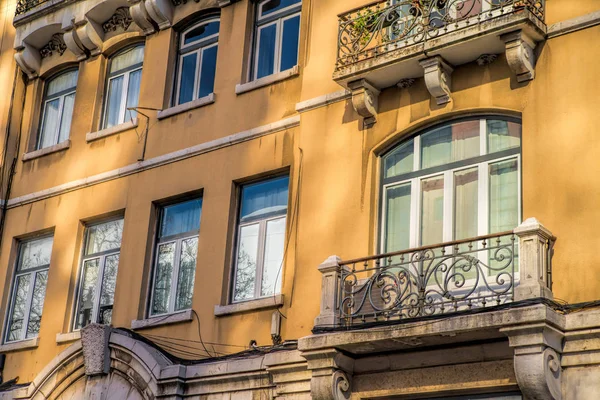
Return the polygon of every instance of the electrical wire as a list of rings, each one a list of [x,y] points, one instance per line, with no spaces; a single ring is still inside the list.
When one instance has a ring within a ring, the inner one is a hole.
[[[160,338],[168,339],[176,341],[181,341],[195,343],[202,343],[202,342],[194,340],[171,337],[158,335],[150,334],[145,334],[144,336]],[[204,343],[207,344],[219,346],[230,347],[234,347],[239,348],[248,349],[248,346],[237,345],[229,344],[222,343],[210,342],[205,341]]]
[[[200,319],[196,311],[192,309],[192,313],[194,314],[196,318],[198,323],[197,325],[197,329],[200,342],[204,350],[210,355],[210,353],[206,347],[204,342],[202,338],[201,331],[201,324]]]

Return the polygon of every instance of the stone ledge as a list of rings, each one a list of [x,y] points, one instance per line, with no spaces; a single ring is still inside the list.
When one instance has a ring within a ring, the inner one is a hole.
[[[15,351],[38,348],[39,342],[39,337],[35,337],[37,338],[28,339],[15,342],[8,343],[6,344],[0,345],[0,354],[8,352]]]
[[[75,341],[81,339],[81,331],[73,331],[75,332],[61,333],[57,333],[56,336],[56,343],[61,344],[63,344]]]
[[[252,81],[242,84],[236,84],[235,91],[237,95],[241,94],[282,81],[299,75],[299,69],[298,64],[291,69],[274,74]]]
[[[86,134],[86,141],[89,142],[100,139],[123,132],[124,131],[138,127],[138,118],[133,118],[133,119],[118,125],[113,126],[109,128],[104,129],[94,132],[90,132]]]
[[[596,11],[591,13],[567,20],[556,23],[548,27],[547,32],[548,38],[552,38],[577,31],[595,26],[600,24],[600,11]]]
[[[235,303],[227,305],[215,305],[214,312],[214,316],[224,316],[251,311],[274,308],[278,308],[282,306],[284,301],[283,293],[270,297],[238,303]]]
[[[133,329],[141,329],[171,324],[192,321],[192,309],[165,315],[147,318],[148,319],[136,320],[132,320],[131,327]]]
[[[26,161],[38,158],[50,154],[65,150],[70,148],[71,142],[69,139],[54,145],[30,152],[24,153],[22,157],[22,161]]]
[[[298,113],[306,112],[338,102],[347,100],[352,98],[351,92],[347,90],[342,90],[335,92],[331,93],[304,101],[300,102],[296,104],[295,108]]]
[[[211,94],[195,100],[182,104],[162,110],[157,112],[157,119],[161,120],[169,117],[175,115],[211,104],[215,102],[215,94],[211,92]]]

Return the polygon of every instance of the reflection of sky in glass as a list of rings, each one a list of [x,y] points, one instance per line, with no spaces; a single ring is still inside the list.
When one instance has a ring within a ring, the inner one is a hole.
[[[155,275],[153,305],[152,314],[158,314],[167,313],[169,310],[170,291],[175,251],[175,243],[167,243],[159,246],[158,257],[158,261]]]
[[[254,184],[244,186],[242,193],[241,213],[240,217],[243,222],[246,219],[262,216],[274,212],[280,212],[285,213],[287,209],[288,195],[289,178],[286,176]]]
[[[202,201],[201,199],[193,199],[195,200],[188,201],[165,207],[163,210],[160,231],[160,238],[164,237],[192,231],[198,231],[200,226],[200,220]]]
[[[240,234],[238,252],[235,287],[234,292],[234,300],[237,301],[249,299],[254,297],[256,269],[258,246],[259,224],[252,224],[254,225],[245,226],[240,229]]]
[[[261,296],[265,296],[272,295],[281,286],[281,273],[280,271],[283,260],[286,221],[285,217],[280,219],[269,221],[267,223],[265,251],[261,292]]]

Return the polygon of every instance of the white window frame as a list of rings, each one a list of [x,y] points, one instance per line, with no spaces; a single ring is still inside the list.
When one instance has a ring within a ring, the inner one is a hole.
[[[302,2],[297,3],[274,12],[266,16],[261,16],[264,4],[272,0],[263,0],[256,8],[257,12],[254,33],[255,39],[254,41],[252,63],[252,80],[258,80],[258,74],[259,53],[261,34],[263,29],[276,24],[274,59],[273,70],[272,75],[282,72],[281,69],[281,52],[283,37],[283,26],[284,22],[298,16],[301,18],[301,12]],[[298,37],[298,41],[300,44],[300,36],[301,24],[299,24]]]
[[[33,238],[24,240],[18,243],[17,261],[14,268],[14,275],[12,280],[9,312],[6,316],[5,321],[4,343],[15,343],[31,339],[26,337],[30,319],[31,307],[33,300],[33,293],[38,273],[47,272],[49,278],[49,270],[50,264],[47,264],[21,272],[17,271],[21,262],[21,249],[23,245],[28,242],[35,241],[51,237],[53,238],[53,235],[44,235]],[[16,284],[19,277],[29,275],[30,275],[30,283],[26,300],[26,305],[23,322],[23,325],[21,329],[20,339],[12,340],[8,340],[9,331],[9,327],[14,309],[17,292],[16,289]]]
[[[178,53],[178,61],[176,85],[175,95],[173,101],[174,106],[186,103],[179,103],[182,77],[183,58],[195,54],[196,58],[196,69],[195,69],[193,93],[192,99],[187,102],[199,99],[199,87],[202,74],[202,62],[205,51],[218,46],[218,42],[220,31],[217,33],[188,44],[184,44],[185,35],[191,31],[201,26],[217,21],[220,23],[220,17],[210,17],[195,24],[184,31],[180,36],[180,43]]]
[[[160,209],[157,227],[157,238],[154,245],[154,254],[152,278],[150,289],[150,301],[148,311],[149,317],[154,317],[168,315],[186,310],[184,309],[175,311],[175,307],[177,298],[177,287],[179,282],[179,278],[182,242],[191,239],[197,239],[199,242],[199,230],[190,231],[164,237],[158,238],[160,232],[164,210],[166,207],[179,204],[178,202],[161,207]],[[159,252],[160,246],[171,243],[175,243],[175,251],[173,261],[173,266],[169,296],[168,309],[166,313],[153,313],[154,298],[157,270],[158,272]],[[194,199],[181,201],[184,202],[189,201]],[[196,269],[197,267],[197,257],[196,259]]]
[[[100,304],[100,298],[105,271],[105,266],[106,258],[112,256],[119,255],[120,257],[121,245],[117,248],[100,252],[85,255],[85,250],[88,243],[89,235],[89,229],[95,226],[101,225],[110,222],[114,222],[122,218],[115,219],[96,223],[86,226],[82,251],[82,257],[80,262],[76,301],[75,306],[75,311],[73,319],[73,332],[83,329],[83,327],[78,328],[77,326],[80,309],[80,301],[82,293],[85,276],[85,263],[95,259],[99,259],[98,274],[98,278],[94,290],[94,306],[93,304],[91,323],[99,323],[98,319]]]
[[[59,144],[60,131],[64,114],[64,98],[72,94],[76,94],[76,85],[73,87],[54,94],[48,97],[47,93],[48,85],[55,79],[64,74],[66,74],[77,70],[77,78],[78,76],[78,69],[70,69],[54,76],[45,83],[44,95],[42,103],[42,113],[40,123],[39,135],[37,135],[36,150],[42,149],[42,137],[44,133],[44,124],[46,112],[46,105],[54,100],[59,99],[59,112],[56,130],[53,134],[53,144]]]
[[[102,129],[107,128],[110,96],[110,82],[122,76],[124,77],[122,91],[119,106],[119,115],[117,123],[114,126],[121,124],[125,122],[125,117],[127,100],[127,96],[129,88],[129,79],[131,74],[143,69],[143,62],[138,63],[123,69],[110,73],[107,78],[107,82],[105,90],[105,99],[103,116],[102,121]],[[136,47],[146,47],[142,44],[137,44],[121,51],[111,57],[110,64],[112,64],[112,60],[124,52],[132,49]],[[109,70],[110,72],[110,65]]]

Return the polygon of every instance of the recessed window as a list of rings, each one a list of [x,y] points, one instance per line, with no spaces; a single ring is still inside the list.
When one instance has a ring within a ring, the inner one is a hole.
[[[123,228],[123,218],[93,225],[86,227],[82,261],[76,313],[74,329],[80,329],[91,323],[110,324],[112,320],[112,315]]]
[[[186,103],[209,95],[214,92],[214,87],[220,23],[218,18],[213,17],[202,21],[185,30],[181,35],[180,39],[178,65],[178,76],[176,86],[175,105]]]
[[[266,0],[258,3],[256,15],[255,32],[255,41],[253,61],[253,79],[259,79],[279,72],[288,70],[296,66],[298,62],[301,0]]]
[[[261,182],[242,186],[240,206],[237,228],[237,235],[235,269],[232,301],[236,302],[271,296],[280,291],[286,232],[286,224],[289,178],[285,176]]]
[[[426,131],[398,145],[382,158],[383,229],[381,251],[390,252],[502,232],[514,229],[520,223],[520,164],[521,126],[519,121],[507,118],[491,117],[450,123]]]
[[[106,100],[102,127],[107,128],[124,123],[126,121],[135,118],[138,113],[134,110],[129,110],[129,108],[135,108],[138,104],[144,53],[144,45],[138,45],[126,49],[118,53],[110,59],[107,89],[105,95]]]
[[[8,321],[5,337],[5,342],[10,342],[28,339],[37,337],[40,327],[45,296],[53,242],[53,236],[49,236],[20,242],[16,269],[12,287]]]
[[[40,131],[36,145],[36,149],[40,149],[52,146],[67,140],[69,137],[73,113],[76,87],[78,76],[78,70],[70,70],[54,77],[47,81],[45,88],[45,92],[42,104],[42,116],[41,120]]]
[[[200,225],[202,205],[202,199],[198,198],[164,207],[160,210],[158,230],[155,252],[155,259],[150,312],[152,316],[171,313],[191,308],[192,304],[198,245],[198,238]]]

